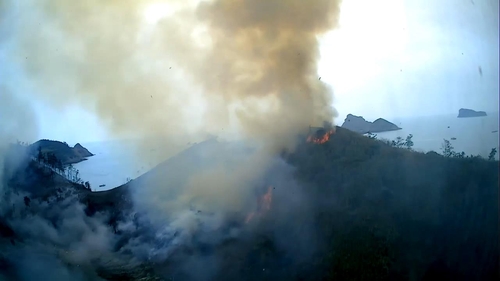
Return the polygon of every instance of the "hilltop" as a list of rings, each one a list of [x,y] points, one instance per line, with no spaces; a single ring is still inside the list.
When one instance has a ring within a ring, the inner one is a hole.
[[[55,155],[58,160],[62,161],[62,165],[74,164],[85,160],[89,157],[93,156],[93,154],[80,144],[78,142],[74,147],[70,147],[67,143],[53,140],[48,140],[44,139],[36,142],[30,145],[30,150],[32,155],[36,156],[40,150],[43,155],[46,155],[52,153]]]

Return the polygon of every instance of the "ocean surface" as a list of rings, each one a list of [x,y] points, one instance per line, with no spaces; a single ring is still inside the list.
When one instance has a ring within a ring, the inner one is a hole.
[[[499,113],[488,113],[488,116],[471,118],[458,118],[454,115],[447,115],[412,118],[397,118],[388,120],[403,129],[397,131],[377,133],[377,138],[393,140],[398,137],[406,138],[409,134],[413,134],[414,149],[421,152],[434,151],[441,153],[444,139],[449,139],[456,152],[464,152],[468,155],[472,154],[487,157],[493,147],[499,150]],[[80,171],[81,178],[85,181],[89,181],[93,190],[108,190],[123,184],[129,179],[137,178],[160,162],[142,163],[134,159],[133,155],[127,152],[132,150],[134,143],[117,141],[103,142],[83,143],[81,144],[96,155],[85,161],[75,164],[74,167]],[[343,119],[336,122],[340,125]],[[496,159],[500,157],[497,152]]]
[[[483,117],[465,118],[457,118],[456,115],[447,115],[413,118],[397,118],[388,120],[403,129],[396,131],[377,133],[377,138],[382,139],[382,138],[392,140],[398,137],[406,138],[409,134],[413,134],[414,149],[421,152],[434,151],[440,153],[442,152],[442,146],[445,139],[450,141],[456,152],[464,152],[468,155],[480,155],[484,157],[488,156],[492,148],[499,149],[499,117],[498,113],[488,113],[488,116]],[[495,158],[498,159],[498,152]]]

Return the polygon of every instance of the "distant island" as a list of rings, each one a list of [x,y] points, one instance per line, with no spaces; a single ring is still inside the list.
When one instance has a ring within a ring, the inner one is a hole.
[[[61,161],[63,165],[74,164],[88,159],[86,158],[94,155],[87,149],[78,143],[74,147],[70,147],[67,143],[53,140],[48,140],[44,139],[36,142],[30,145],[30,150],[32,155],[36,155],[40,152],[45,155],[52,153],[55,157]]]
[[[400,130],[398,126],[382,118],[378,118],[373,122],[366,121],[363,117],[350,114],[348,114],[344,122],[341,127],[361,134],[382,132]]]
[[[486,112],[482,111],[477,111],[470,109],[461,108],[460,110],[459,108],[458,118],[465,118],[476,117],[480,117],[487,116]]]

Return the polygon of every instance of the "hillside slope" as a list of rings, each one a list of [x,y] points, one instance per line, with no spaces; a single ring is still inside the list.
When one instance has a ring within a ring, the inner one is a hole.
[[[146,259],[143,264],[151,281],[160,276],[185,280],[196,280],[191,265],[195,263],[212,264],[211,269],[199,267],[201,276],[209,276],[213,280],[498,280],[498,162],[475,158],[449,158],[433,153],[424,154],[393,147],[342,128],[337,128],[330,140],[322,144],[301,142],[294,152],[284,153],[280,156],[293,167],[293,180],[281,165],[263,176],[262,183],[276,182],[270,211],[250,227],[246,227],[243,219],[236,216],[228,218],[222,228],[211,231],[201,228],[190,236],[189,243],[176,246],[167,259],[152,265]],[[104,192],[81,192],[80,199],[87,205],[87,215],[98,218],[100,213],[108,214],[105,220],[117,236],[117,243],[112,245],[117,259],[123,259],[122,253],[130,244],[143,243],[148,250],[159,250],[170,245],[164,242],[149,244],[155,235],[146,235],[147,227],[129,219],[123,212],[137,208],[134,204],[138,198],[153,198],[169,204],[175,204],[180,187],[184,186],[192,176],[218,163],[224,163],[229,167],[238,165],[240,157],[251,155],[252,150],[240,145],[230,145],[211,140],[197,145],[164,162],[142,176],[120,187]],[[107,280],[124,280],[128,270],[136,276],[142,272],[139,267],[114,269],[100,266],[100,270]],[[149,193],[155,185],[172,191],[160,197]],[[120,224],[134,224],[136,229],[129,233],[120,230]],[[17,231],[1,226],[2,233],[10,237]],[[238,229],[238,236],[227,236],[228,229]],[[201,219],[205,214],[204,210],[194,210]]]
[[[498,268],[498,163],[476,158],[457,159],[444,157],[435,153],[424,154],[392,147],[380,141],[367,138],[342,128],[338,128],[329,141],[323,144],[302,143],[294,153],[284,155],[286,159],[295,169],[295,174],[313,206],[314,214],[311,218],[318,229],[318,239],[324,246],[316,253],[320,257],[307,267],[316,269],[317,276],[309,275],[310,281],[325,275],[342,280],[370,280],[375,274],[382,280],[394,278],[399,280],[414,279],[452,278],[456,280],[495,279]],[[228,151],[218,143],[210,142],[196,146],[161,164],[150,172],[126,185],[133,189],[160,182],[166,185],[181,186],[190,176],[182,171],[194,172],[204,170],[206,161]],[[243,257],[249,245],[234,241],[220,246],[214,251]],[[231,276],[228,272],[239,272],[229,260],[219,278]],[[265,278],[262,272],[250,270],[243,262],[240,269],[251,273],[252,278]],[[277,243],[265,235],[259,243]],[[283,276],[275,275],[276,279],[293,277],[282,272]],[[261,261],[269,268],[267,259]],[[241,278],[238,273],[232,277]],[[348,255],[350,260],[344,259]]]
[[[319,204],[326,206],[330,215],[318,215],[318,224],[324,227],[322,232],[326,239],[337,238],[344,242],[332,246],[339,255],[332,260],[338,269],[334,275],[342,279],[358,280],[361,271],[369,275],[367,259],[380,246],[379,242],[369,247],[363,246],[364,234],[371,233],[376,241],[385,241],[383,252],[378,252],[372,261],[379,264],[381,268],[372,268],[378,276],[398,275],[397,279],[418,278],[444,276],[458,280],[492,280],[498,275],[498,162],[475,158],[460,159],[443,157],[434,153],[424,154],[388,146],[380,141],[358,136],[339,127],[331,140],[323,145],[301,145],[294,154],[288,156],[289,161],[297,168],[297,177],[310,188],[310,192],[315,193]],[[350,255],[350,261],[341,259],[341,255]],[[335,200],[335,205],[329,200]]]

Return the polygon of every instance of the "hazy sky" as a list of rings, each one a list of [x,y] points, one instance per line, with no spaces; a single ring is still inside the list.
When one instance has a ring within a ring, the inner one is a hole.
[[[499,13],[498,0],[391,0],[377,1],[349,0],[344,2],[344,9],[341,14],[341,29],[326,38],[323,45],[323,57],[319,71],[324,80],[334,85],[337,101],[336,105],[342,118],[348,113],[358,114],[369,118],[402,116],[411,116],[456,113],[460,107],[467,107],[479,110],[498,111],[499,79],[499,27],[498,23]],[[479,72],[479,66],[482,70],[482,77]]]
[[[321,38],[321,59],[318,73],[322,80],[334,88],[335,106],[339,113],[336,123],[340,125],[348,113],[361,115],[370,120],[380,117],[387,118],[445,114],[456,114],[459,108],[464,107],[497,113],[499,101],[499,0],[345,0],[341,10],[340,28]],[[34,106],[39,116],[39,137],[64,140],[70,143],[107,139],[105,131],[99,124],[97,118],[77,107],[68,108],[63,112],[53,110],[41,103],[34,101]],[[9,47],[4,39],[7,33],[16,31],[9,29],[8,18],[16,16],[8,11],[2,15],[5,21],[0,22],[0,83],[21,96],[30,97],[36,89],[31,88],[21,69],[12,64],[1,49]],[[157,6],[149,16],[153,20],[161,15]]]

